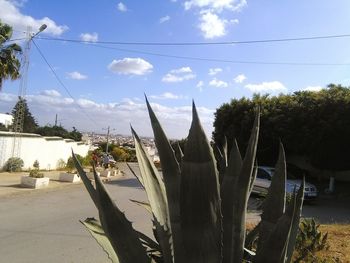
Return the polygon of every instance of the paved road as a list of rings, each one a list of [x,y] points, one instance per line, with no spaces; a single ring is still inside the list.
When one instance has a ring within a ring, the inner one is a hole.
[[[77,263],[90,263],[109,262],[105,254],[96,242],[87,232],[79,221],[92,216],[97,217],[97,211],[82,184],[69,186],[64,188],[50,189],[46,191],[32,191],[24,194],[1,197],[0,206],[0,262],[8,262],[15,263],[24,262],[29,263],[33,262],[58,263],[72,262]],[[122,210],[127,210],[127,215],[137,229],[151,235],[151,222],[146,211],[134,204],[130,204],[129,199],[145,200],[145,196],[134,179],[128,177],[113,181],[107,184],[108,189],[114,199]]]
[[[57,263],[96,263],[109,262],[104,252],[79,222],[87,217],[97,217],[97,211],[82,184],[75,185],[67,184],[67,186],[37,191],[25,191],[20,194],[0,195],[0,262],[22,263],[38,263],[42,262]],[[111,195],[121,209],[126,212],[127,217],[133,222],[135,228],[151,236],[151,221],[149,215],[140,207],[131,203],[128,199],[146,200],[145,194],[136,180],[129,173],[124,177],[105,184]],[[341,204],[330,200],[326,202],[319,202],[315,204],[307,204],[304,208],[304,216],[316,216],[323,222],[335,221],[340,222],[349,222],[350,208],[348,204]],[[251,213],[247,219],[254,222],[258,217],[256,213]],[[253,198],[250,202],[250,209],[259,202]],[[124,166],[123,170],[128,171]]]

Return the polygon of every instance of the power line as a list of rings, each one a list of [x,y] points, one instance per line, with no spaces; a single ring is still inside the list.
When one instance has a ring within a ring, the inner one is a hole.
[[[156,46],[193,46],[216,45],[224,45],[247,44],[265,43],[280,42],[287,42],[298,41],[317,40],[328,39],[345,38],[350,37],[350,34],[341,34],[337,35],[333,35],[313,36],[305,37],[283,38],[270,39],[252,40],[233,41],[213,42],[141,42],[143,41],[137,42],[109,41],[94,41],[93,43],[101,44],[129,45],[133,45]],[[87,43],[92,43],[92,41],[87,41],[76,39],[61,38],[43,37],[39,37],[37,38],[45,40],[62,41],[68,42]]]
[[[297,62],[276,62],[256,61],[234,60],[219,59],[215,58],[196,57],[188,56],[172,55],[168,54],[151,52],[138,50],[120,48],[112,47],[90,43],[88,44],[91,46],[97,47],[99,48],[115,50],[125,52],[155,56],[171,58],[178,59],[192,60],[197,61],[217,62],[224,63],[241,64],[245,64],[268,65],[272,65],[307,66],[350,66],[350,63],[319,63]]]
[[[38,52],[42,58],[48,66],[49,67],[51,71],[54,75],[56,79],[59,83],[64,89],[71,98],[75,101],[75,99],[69,91],[67,87],[65,85],[61,80],[57,74],[54,69],[50,64],[44,55],[41,51],[37,44],[35,42],[33,38],[32,41]],[[94,123],[97,124],[85,111],[78,103],[77,105],[82,111],[87,118]]]

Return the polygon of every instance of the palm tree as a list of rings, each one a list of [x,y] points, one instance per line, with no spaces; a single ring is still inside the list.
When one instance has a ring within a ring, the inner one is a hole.
[[[12,36],[12,27],[7,24],[1,22],[0,19],[0,92],[2,88],[3,81],[7,79],[15,80],[20,77],[20,62],[17,57],[21,53],[22,49],[18,44],[14,43],[9,43]]]

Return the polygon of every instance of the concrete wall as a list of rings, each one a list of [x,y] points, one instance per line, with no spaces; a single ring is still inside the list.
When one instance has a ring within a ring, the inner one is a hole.
[[[59,137],[45,137],[35,134],[20,134],[22,135],[16,139],[20,141],[20,149],[19,156],[24,162],[24,169],[31,168],[35,160],[38,160],[41,169],[56,169],[59,160],[61,159],[66,162],[71,155],[71,150],[82,156],[86,156],[90,148],[90,145],[80,142],[76,142],[72,140]],[[14,141],[14,133],[10,132],[0,132],[0,170],[8,159],[12,156]]]
[[[316,167],[312,166],[305,156],[294,155],[291,155],[287,156],[287,161],[299,167],[308,171],[312,177],[314,177],[320,179],[328,179],[331,177],[333,177],[338,181],[350,182],[350,171],[334,171],[317,169]]]
[[[0,113],[0,123],[1,123],[6,127],[7,127],[12,124],[13,120],[13,116],[12,115]]]

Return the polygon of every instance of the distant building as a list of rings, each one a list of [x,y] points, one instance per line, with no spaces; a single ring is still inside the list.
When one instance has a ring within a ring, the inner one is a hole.
[[[6,128],[11,125],[12,125],[13,120],[13,116],[9,114],[0,113],[0,123],[4,125]]]

